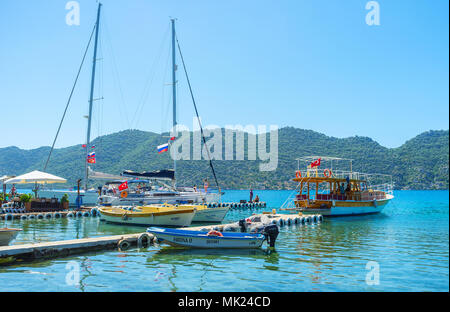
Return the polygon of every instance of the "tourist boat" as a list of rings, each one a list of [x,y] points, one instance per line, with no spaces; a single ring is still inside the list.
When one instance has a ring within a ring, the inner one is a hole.
[[[12,228],[0,228],[0,246],[7,246],[11,241],[15,239],[20,231],[22,231],[22,229]]]
[[[353,160],[341,158],[320,156],[310,156],[297,159],[299,164],[294,181],[298,183],[297,193],[295,198],[291,198],[283,205],[282,209],[289,210],[296,210],[306,214],[320,214],[325,217],[346,216],[367,215],[381,212],[386,205],[394,198],[393,193],[393,189],[392,176],[381,174],[371,174],[356,172],[352,171],[352,164]],[[306,170],[301,170],[300,165],[302,162],[308,164]],[[347,166],[342,166],[343,161]]]
[[[136,207],[130,206],[128,207],[100,207],[99,210],[101,220],[111,223],[131,225],[148,226],[180,227],[185,227],[190,225],[195,214],[195,208],[191,207],[182,208],[170,206],[138,206]]]
[[[215,231],[208,232],[187,230],[161,228],[155,227],[147,228],[147,232],[148,232],[156,236],[158,242],[168,244],[174,246],[178,246],[194,248],[254,248],[260,248],[266,239],[265,234],[237,233],[222,233]]]

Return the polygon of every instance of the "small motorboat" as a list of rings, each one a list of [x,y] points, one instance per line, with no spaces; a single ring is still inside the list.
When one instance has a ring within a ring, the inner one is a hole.
[[[103,207],[99,208],[101,219],[107,222],[121,224],[147,226],[183,227],[189,226],[190,225],[195,214],[195,208],[189,207],[184,208],[171,206],[140,206],[134,207],[130,206],[126,207],[120,206],[118,207]]]
[[[7,246],[11,241],[15,239],[19,232],[23,230],[22,229],[12,228],[0,228],[0,246]]]
[[[260,233],[243,233],[211,231],[207,232],[203,231],[198,231],[179,229],[172,229],[153,227],[147,229],[148,232],[156,236],[158,242],[176,246],[195,248],[245,248],[249,249],[254,248],[260,248],[264,241],[268,241],[270,247],[275,247],[275,241],[279,231],[277,225],[269,225]]]

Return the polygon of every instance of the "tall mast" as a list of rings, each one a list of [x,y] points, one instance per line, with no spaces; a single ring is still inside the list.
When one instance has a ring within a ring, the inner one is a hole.
[[[93,99],[94,88],[95,76],[96,65],[97,53],[98,35],[99,29],[99,24],[101,8],[102,4],[100,2],[98,6],[96,25],[94,50],[93,57],[93,62],[91,79],[91,83],[89,103],[89,108],[88,121],[87,132],[85,156],[85,191],[88,187],[88,172],[87,157],[89,149],[90,142],[91,122],[92,113]]]
[[[175,132],[175,128],[177,124],[176,113],[176,71],[177,67],[176,62],[176,55],[175,34],[175,19],[171,19],[172,29],[172,85],[173,91],[172,89],[173,97],[173,129]],[[176,185],[176,167],[175,150],[173,150],[173,163],[174,175],[175,179],[174,186]]]

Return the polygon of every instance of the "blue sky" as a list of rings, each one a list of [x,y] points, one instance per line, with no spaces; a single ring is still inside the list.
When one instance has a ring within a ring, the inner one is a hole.
[[[204,124],[221,126],[241,124],[291,126],[318,131],[334,137],[368,136],[388,147],[396,147],[423,131],[449,128],[449,62],[448,1],[402,0],[390,1],[380,0],[380,26],[368,26],[365,22],[367,1],[233,0],[221,1],[199,0],[139,0],[121,1],[104,0],[101,24],[97,89],[94,96],[105,98],[94,103],[93,137],[131,128],[157,132],[168,130],[171,123],[169,55],[170,51],[169,16],[177,18],[177,29],[201,116]],[[66,1],[31,1],[1,0],[0,5],[0,99],[2,114],[0,147],[13,145],[28,149],[51,144],[95,20],[97,3],[92,0],[80,0],[80,26],[66,25]],[[92,54],[90,50],[56,147],[84,143],[86,123]],[[192,127],[193,110],[185,79],[179,66],[179,122]]]

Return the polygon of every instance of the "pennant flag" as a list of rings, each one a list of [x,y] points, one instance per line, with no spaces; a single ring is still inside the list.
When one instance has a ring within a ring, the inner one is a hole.
[[[177,138],[174,136],[170,138],[170,141],[173,141]]]
[[[95,164],[96,163],[96,159],[94,158],[89,158],[88,157],[87,162],[91,164]]]
[[[83,143],[82,148],[86,148],[87,146],[88,145],[84,144]]]
[[[321,160],[321,158],[320,158],[316,160],[311,163],[310,168],[312,168],[320,166]]]
[[[157,147],[157,150],[160,155],[162,153],[168,151],[168,148],[169,144],[167,143],[165,144],[163,144]]]
[[[119,190],[120,191],[124,191],[122,190],[128,189],[128,183],[126,180],[124,183],[120,184],[118,188]]]
[[[91,147],[91,148],[95,148],[97,146],[94,145],[92,146]]]

